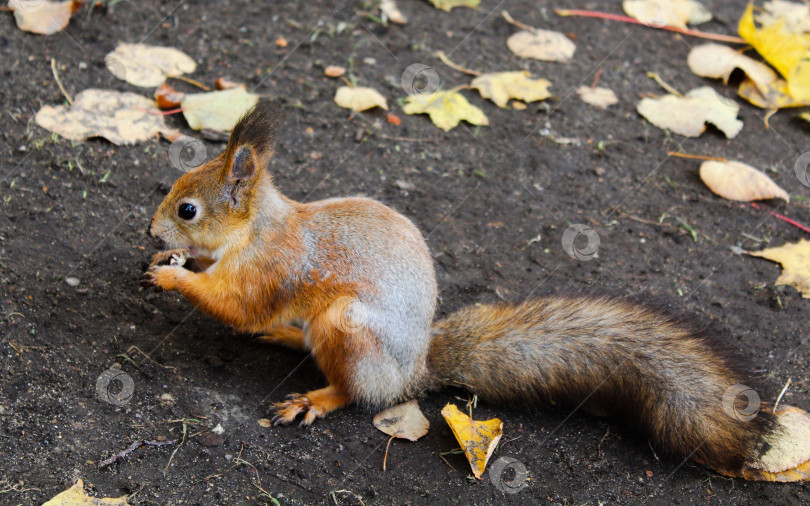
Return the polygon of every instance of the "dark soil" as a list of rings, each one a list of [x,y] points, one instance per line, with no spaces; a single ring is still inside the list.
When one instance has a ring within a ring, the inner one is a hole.
[[[138,282],[149,257],[160,246],[144,233],[153,212],[179,173],[168,163],[168,142],[157,140],[120,148],[100,139],[73,144],[35,126],[33,116],[42,105],[64,102],[49,66],[53,57],[70,94],[93,87],[149,93],[113,78],[102,59],[120,40],[178,47],[200,62],[194,78],[207,84],[224,75],[283,102],[287,115],[272,168],[281,190],[300,200],[362,194],[381,200],[413,219],[426,235],[436,263],[443,314],[475,302],[520,301],[531,294],[609,290],[655,296],[723,330],[726,344],[740,351],[762,375],[761,398],[772,401],[789,378],[793,381],[783,401],[809,410],[807,304],[793,288],[774,287],[779,265],[730,252],[733,245],[754,249],[796,241],[807,234],[765,213],[767,208],[810,223],[809,190],[794,177],[794,163],[807,146],[807,129],[794,110],[777,113],[766,130],[761,110],[742,105],[743,132],[731,141],[711,127],[700,139],[686,139],[652,127],[634,111],[640,95],[663,93],[645,74],[651,70],[682,91],[707,84],[732,97],[731,88],[693,76],[685,65],[688,50],[703,41],[629,24],[553,15],[553,6],[620,11],[620,2],[483,2],[481,10],[438,11],[423,1],[398,1],[410,24],[385,27],[360,12],[374,9],[359,2],[163,2],[150,0],[77,13],[65,31],[45,38],[17,30],[10,13],[3,13],[0,40],[4,129],[0,135],[0,285],[0,504],[39,504],[82,478],[93,495],[112,497],[134,493],[133,504],[272,504],[262,489],[284,504],[499,503],[808,504],[808,485],[759,483],[721,477],[698,465],[657,455],[634,433],[592,416],[478,404],[477,419],[502,418],[506,432],[496,455],[516,458],[528,469],[529,486],[513,495],[503,494],[487,479],[475,481],[457,445],[438,411],[449,401],[464,405],[467,394],[447,390],[420,400],[432,431],[417,443],[393,441],[382,471],[387,436],[373,428],[370,414],[355,408],[341,410],[307,428],[259,426],[258,419],[271,417],[270,403],[325,384],[316,366],[304,354],[264,345],[198,313],[179,295],[143,289]],[[470,81],[432,56],[439,49],[464,66],[484,71],[527,69],[552,81],[555,98],[522,111],[499,109],[470,91],[464,94],[490,117],[490,127],[461,126],[445,134],[423,117],[398,112],[401,72],[413,62],[433,66],[447,89]],[[789,206],[765,203],[761,209],[715,197],[698,179],[698,161],[666,156],[673,150],[740,160],[764,169],[795,198]],[[517,30],[499,16],[504,7],[522,23],[564,31],[577,39],[578,51],[569,65],[522,60],[509,53],[504,40]],[[387,124],[382,110],[352,115],[332,102],[338,82],[322,76],[325,64],[351,66],[360,83],[383,90],[402,125]],[[96,392],[97,377],[116,363],[134,381],[134,396],[121,408],[102,401]],[[598,258],[576,261],[563,251],[561,235],[572,224],[587,224],[599,233]],[[601,69],[599,84],[613,89],[622,101],[605,112],[581,102],[573,90],[592,81]],[[704,1],[716,17],[705,30],[732,34],[747,2]],[[143,446],[105,468],[98,464],[136,441],[183,440],[184,419],[187,430],[183,445]],[[167,121],[193,135],[179,115]],[[210,157],[225,145],[205,140]],[[175,80],[176,87],[193,92],[193,86]]]

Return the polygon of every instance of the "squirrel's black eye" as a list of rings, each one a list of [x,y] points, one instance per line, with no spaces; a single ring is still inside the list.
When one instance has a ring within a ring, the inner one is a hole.
[[[179,206],[178,211],[178,215],[181,219],[186,220],[192,220],[196,215],[197,211],[196,207],[192,204],[188,203],[184,203]]]

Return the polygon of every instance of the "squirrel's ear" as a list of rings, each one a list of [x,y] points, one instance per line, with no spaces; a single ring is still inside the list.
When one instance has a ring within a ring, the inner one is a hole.
[[[239,146],[235,151],[231,157],[230,162],[224,185],[224,192],[229,199],[234,205],[238,205],[241,201],[245,194],[250,182],[256,174],[256,160],[253,152],[251,148],[247,146]]]

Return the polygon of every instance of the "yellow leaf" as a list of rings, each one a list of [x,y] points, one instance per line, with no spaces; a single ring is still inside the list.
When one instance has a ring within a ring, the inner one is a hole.
[[[700,2],[693,0],[624,0],[623,9],[627,15],[649,26],[669,26],[685,29],[687,24],[700,24],[710,21],[712,16]]]
[[[743,127],[743,122],[735,118],[740,108],[737,104],[720,96],[711,87],[702,87],[691,90],[683,97],[670,94],[660,98],[645,98],[638,104],[637,109],[640,114],[657,127],[670,130],[676,133],[691,137],[698,137],[704,131],[706,122],[712,123],[725,134],[727,138],[734,138]]]
[[[470,86],[479,91],[482,97],[490,99],[499,107],[506,108],[510,97],[527,102],[531,102],[545,99],[551,96],[548,90],[551,84],[547,79],[531,79],[529,71],[515,71],[513,72],[501,72],[484,74],[472,80]]]
[[[477,8],[479,5],[481,0],[428,0],[437,8],[449,12],[452,8],[457,7],[462,7]]]
[[[105,64],[109,71],[118,78],[139,87],[156,87],[161,85],[168,76],[177,76],[193,72],[196,68],[196,62],[180,50],[169,47],[150,46],[142,44],[136,44],[120,43],[115,50],[105,55]]]
[[[380,107],[383,109],[388,110],[386,99],[378,92],[372,88],[364,87],[356,87],[342,86],[337,89],[334,99],[335,103],[341,107],[357,112],[364,111],[376,107]]]
[[[778,76],[770,67],[738,52],[731,48],[720,44],[709,43],[695,47],[689,53],[687,61],[689,67],[695,74],[704,77],[721,78],[727,83],[730,76],[736,68],[740,68],[762,93],[765,93],[770,85],[778,80]]]
[[[777,413],[777,430],[772,431],[765,441],[767,450],[759,459],[746,465],[742,470],[729,470],[714,468],[714,470],[724,475],[743,478],[750,481],[791,482],[810,481],[810,417],[806,411],[790,406],[783,406]]]
[[[716,194],[727,199],[737,201],[750,201],[776,198],[780,198],[789,203],[789,196],[787,192],[776,184],[772,179],[760,171],[744,163],[733,161],[724,162],[716,161],[705,161],[700,168],[700,176],[703,182]]]
[[[787,81],[788,94],[795,99],[801,101],[810,100],[810,34],[798,31],[790,32],[786,26],[787,20],[781,16],[775,21],[771,20],[772,24],[764,25],[759,29],[755,26],[753,12],[753,4],[750,4],[740,21],[738,29],[740,35],[756,49],[765,60],[776,68]]]
[[[448,91],[439,91],[429,94],[416,94],[407,97],[403,112],[410,115],[424,113],[429,114],[431,121],[440,128],[447,131],[457,126],[462,119],[474,125],[488,125],[489,121],[486,115],[478,108],[469,103],[465,97],[456,91]]]
[[[190,127],[196,130],[207,129],[225,132],[231,131],[242,116],[259,101],[259,97],[241,87],[236,87],[231,89],[186,95],[181,103],[183,114]]]
[[[618,99],[613,91],[607,88],[599,87],[593,87],[582,85],[577,89],[577,93],[583,101],[591,105],[605,109],[609,106],[618,103]]]
[[[516,55],[523,58],[530,58],[545,61],[568,61],[573,57],[577,45],[562,33],[554,31],[538,29],[519,31],[508,38],[507,43],[508,48]]]
[[[448,404],[442,409],[441,413],[447,422],[465,453],[476,478],[480,479],[486,467],[488,461],[502,435],[503,423],[497,418],[486,421],[473,421],[470,417],[463,413],[454,404]]]
[[[130,144],[146,140],[166,130],[164,118],[154,101],[134,93],[108,90],[88,89],[78,94],[71,106],[43,106],[35,116],[35,121],[39,126],[54,132],[67,139],[79,141],[92,137],[103,137],[117,145]]]
[[[80,478],[72,487],[62,492],[43,504],[43,506],[128,506],[127,496],[123,496],[118,498],[96,498],[87,496],[84,490],[84,486],[83,482]]]
[[[79,1],[52,2],[44,0],[33,1],[29,0],[10,0],[8,6],[13,11],[17,27],[24,31],[45,35],[53,34],[65,28],[69,22],[73,13],[83,4]]]
[[[768,248],[764,250],[749,253],[750,255],[768,259],[780,263],[784,270],[775,283],[777,285],[786,285],[795,287],[802,295],[805,298],[810,298],[810,241],[803,239],[796,243],[789,243],[780,247]]]
[[[375,415],[373,422],[374,426],[383,432],[394,437],[407,439],[412,441],[416,441],[427,433],[429,429],[429,423],[421,411],[416,400],[411,401],[389,408]]]

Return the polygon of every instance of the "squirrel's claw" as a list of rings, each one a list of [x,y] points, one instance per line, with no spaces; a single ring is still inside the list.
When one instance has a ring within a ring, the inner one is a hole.
[[[296,420],[299,414],[305,414],[299,426],[310,425],[321,414],[312,404],[308,397],[304,394],[290,394],[286,396],[288,400],[273,404],[273,407],[277,413],[273,419],[274,425],[289,424]]]
[[[166,263],[170,261],[173,255],[184,256],[189,256],[190,254],[189,249],[174,249],[163,251],[156,253],[152,256],[152,260],[149,267],[153,267],[157,265],[162,263]]]

